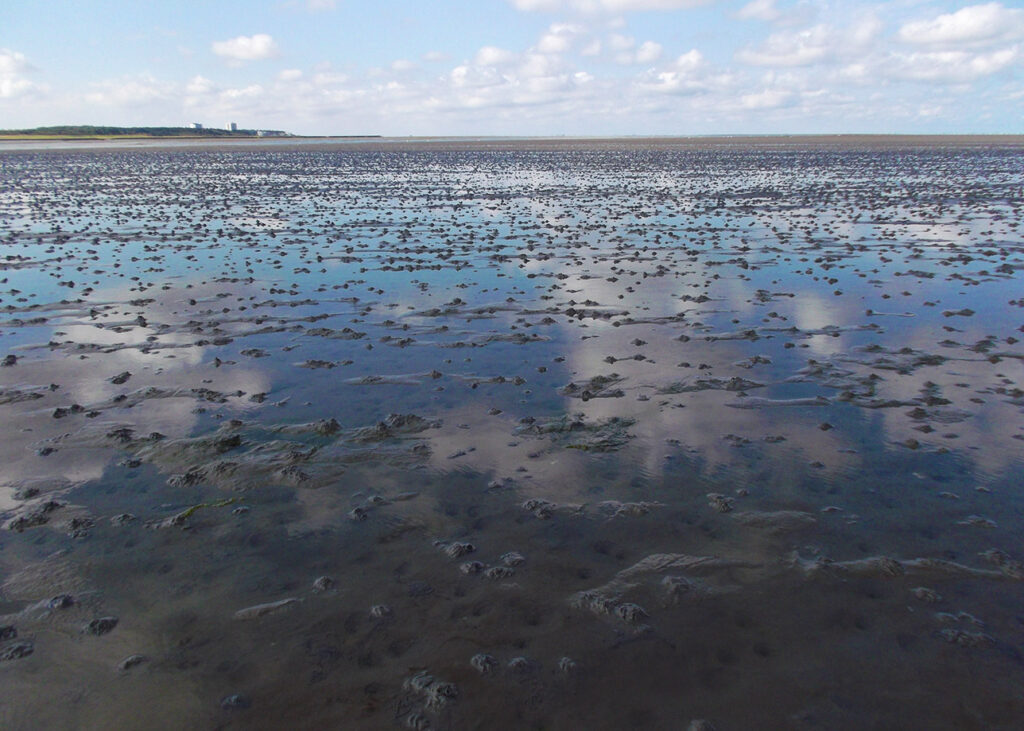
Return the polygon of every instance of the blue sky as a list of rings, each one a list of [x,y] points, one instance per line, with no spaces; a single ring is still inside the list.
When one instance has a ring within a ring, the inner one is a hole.
[[[178,126],[194,121],[217,127],[234,120],[242,127],[278,128],[301,134],[466,135],[528,135],[816,133],[847,132],[1024,133],[1024,9],[1016,2],[965,3],[900,0],[869,2],[810,0],[442,0],[433,4],[410,0],[130,1],[13,1],[0,10],[0,128],[79,124]]]

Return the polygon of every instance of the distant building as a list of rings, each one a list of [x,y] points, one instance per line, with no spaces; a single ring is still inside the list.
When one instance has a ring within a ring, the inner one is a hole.
[[[257,130],[257,137],[281,137],[288,136],[287,132],[280,130]]]
[[[203,124],[198,122],[194,122],[190,125],[191,129],[198,130],[202,130],[203,128]]]
[[[226,130],[232,132],[236,132],[237,130],[237,125],[235,122],[231,122],[226,125]]]

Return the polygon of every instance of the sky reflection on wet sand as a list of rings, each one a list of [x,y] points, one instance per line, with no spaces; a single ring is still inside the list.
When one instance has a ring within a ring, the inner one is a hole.
[[[1021,495],[1022,413],[1021,160],[1017,147],[715,146],[585,145],[548,148],[349,149],[6,152],[0,155],[2,246],[0,409],[5,423],[0,488],[0,615],[4,727],[186,725],[249,728],[335,724],[371,728],[682,728],[703,717],[719,728],[1011,728],[1020,718]]]

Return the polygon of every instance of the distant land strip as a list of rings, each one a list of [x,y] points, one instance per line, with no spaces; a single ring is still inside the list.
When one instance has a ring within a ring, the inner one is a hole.
[[[281,137],[291,138],[300,137],[280,130],[244,129],[233,130],[214,128],[174,127],[128,127],[81,125],[62,125],[22,129],[0,130],[0,140],[39,139],[100,139],[123,138],[238,138]],[[339,137],[368,138],[380,137],[379,135],[354,135]]]

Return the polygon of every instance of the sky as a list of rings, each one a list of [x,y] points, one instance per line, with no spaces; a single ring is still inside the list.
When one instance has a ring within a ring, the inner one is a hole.
[[[9,0],[0,7],[0,129],[52,125],[183,126],[196,121],[210,127],[268,128],[309,135],[666,135],[850,133],[1024,133],[1024,2],[761,0],[282,0]]]

